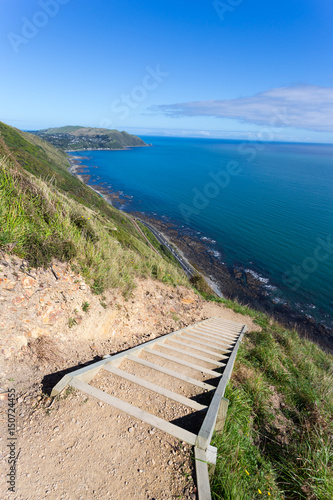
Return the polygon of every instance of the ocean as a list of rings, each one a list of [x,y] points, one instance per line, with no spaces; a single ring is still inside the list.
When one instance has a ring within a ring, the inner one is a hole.
[[[88,167],[89,185],[105,184],[110,190],[123,192],[121,209],[129,212],[138,211],[176,224],[182,231],[201,239],[212,255],[227,265],[246,270],[259,279],[275,303],[285,303],[295,310],[329,327],[333,326],[333,145],[289,143],[271,143],[229,140],[153,137],[142,136],[142,140],[154,146],[120,151],[86,151],[71,153],[82,158],[82,163]]]

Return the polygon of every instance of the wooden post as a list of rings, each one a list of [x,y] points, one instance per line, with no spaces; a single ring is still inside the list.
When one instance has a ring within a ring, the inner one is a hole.
[[[223,431],[227,414],[228,404],[229,406],[229,400],[223,397],[222,396],[219,408],[215,426],[215,432],[219,434],[221,434]]]
[[[210,445],[209,445],[206,451],[207,460],[208,464],[208,471],[209,477],[211,480],[215,472],[217,459],[217,448]]]
[[[197,482],[198,492],[198,496],[199,500],[211,500],[211,496],[209,476],[207,458],[205,451],[197,447],[194,448],[195,454],[195,459]]]

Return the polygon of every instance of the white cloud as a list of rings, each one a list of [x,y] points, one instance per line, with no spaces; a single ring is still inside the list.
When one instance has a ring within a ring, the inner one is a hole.
[[[247,123],[280,127],[291,127],[319,131],[333,132],[333,88],[310,85],[298,85],[295,86],[275,88],[251,96],[232,99],[212,100],[166,105],[156,105],[149,108],[155,112],[161,112],[166,115],[175,117],[186,116],[211,116],[221,118],[232,118]]]

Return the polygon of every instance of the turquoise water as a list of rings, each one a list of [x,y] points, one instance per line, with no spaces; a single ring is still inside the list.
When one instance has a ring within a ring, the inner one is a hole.
[[[176,223],[185,231],[191,231],[203,240],[219,259],[229,265],[237,265],[257,274],[276,301],[288,301],[292,307],[324,322],[327,326],[333,327],[333,299],[332,294],[333,272],[333,145],[298,144],[288,143],[262,143],[198,139],[143,137],[145,141],[154,144],[149,148],[137,148],[126,151],[86,151],[74,154],[90,158],[82,163],[88,165],[92,178],[90,184],[105,182],[115,190],[120,190],[132,197],[122,208],[128,211],[139,211],[154,215]]]

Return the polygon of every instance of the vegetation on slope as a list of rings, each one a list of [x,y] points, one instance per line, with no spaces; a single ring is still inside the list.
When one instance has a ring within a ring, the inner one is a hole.
[[[230,301],[222,301],[237,312],[251,315],[262,326],[262,331],[248,334],[240,348],[231,381],[224,396],[230,400],[224,432],[215,436],[212,444],[218,447],[218,460],[216,472],[212,480],[213,499],[253,499],[267,497],[278,499],[312,499],[329,500],[333,498],[333,357],[325,352],[315,344],[299,336],[295,331],[286,330],[264,315]]]
[[[69,169],[70,165],[65,152],[57,149],[42,139],[32,134],[26,133],[0,122],[0,157],[6,157],[20,169],[22,167],[35,176],[40,178],[56,189],[89,208],[98,211],[107,217],[110,217],[118,223],[128,233],[135,235],[137,233],[128,219],[121,214],[118,210],[114,210],[103,198],[70,173]]]
[[[0,248],[12,251],[29,262],[32,267],[49,265],[53,258],[71,262],[89,281],[96,293],[101,293],[106,287],[116,287],[127,293],[134,285],[135,278],[150,276],[169,283],[188,283],[184,273],[169,261],[154,253],[126,217],[68,172],[66,160],[59,152],[39,138],[24,133],[0,123],[0,222],[2,230],[0,236]]]
[[[173,255],[171,251],[165,246],[161,244],[150,230],[143,224],[139,221],[136,221],[142,231],[146,236],[147,238],[154,247],[162,256],[168,260],[169,260],[176,266],[180,268],[181,267],[178,261]]]
[[[135,277],[155,277],[165,282],[186,284],[186,279],[181,271],[153,252],[144,241],[124,228],[126,221],[121,219],[119,215],[114,218],[108,217],[96,210],[89,209],[57,191],[53,186],[35,178],[7,161],[1,159],[0,168],[0,222],[2,229],[0,236],[0,248],[7,249],[13,248],[13,252],[26,259],[32,267],[49,265],[53,258],[71,262],[90,282],[96,293],[100,293],[107,287],[117,287],[125,292],[133,288]]]
[[[116,130],[112,130],[101,128],[94,128],[75,126],[64,126],[66,127],[53,128],[37,131],[33,133],[49,142],[56,147],[66,150],[98,149],[123,149],[127,147],[140,146],[146,146],[145,142],[141,139],[124,131],[120,132]]]

